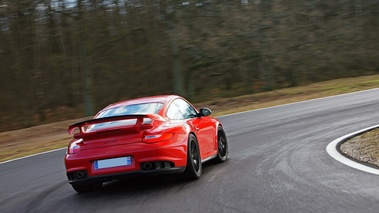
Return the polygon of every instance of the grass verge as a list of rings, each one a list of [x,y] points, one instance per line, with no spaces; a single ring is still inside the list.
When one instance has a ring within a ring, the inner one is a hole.
[[[273,91],[230,98],[219,98],[210,100],[206,102],[194,104],[198,107],[205,106],[211,108],[214,116],[224,115],[244,111],[285,104],[308,100],[318,98],[353,92],[375,88],[379,88],[379,75],[371,75],[358,77],[340,79],[316,83],[304,86],[282,89]],[[69,142],[71,137],[67,133],[67,128],[70,124],[89,118],[80,118],[66,121],[37,126],[25,129],[18,130],[0,133],[0,162],[46,151],[66,147]]]

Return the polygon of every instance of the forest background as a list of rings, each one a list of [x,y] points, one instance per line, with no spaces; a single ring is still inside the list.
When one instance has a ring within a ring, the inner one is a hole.
[[[0,132],[63,120],[93,115],[96,111],[115,101],[149,95],[174,93],[184,96],[192,102],[257,93],[333,79],[379,73],[379,0],[314,0],[310,1],[292,0],[130,0],[0,0]]]

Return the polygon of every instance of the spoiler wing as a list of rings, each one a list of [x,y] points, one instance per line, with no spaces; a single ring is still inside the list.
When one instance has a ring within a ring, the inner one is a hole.
[[[74,129],[78,128],[80,132],[80,134],[86,134],[85,132],[85,128],[83,127],[87,127],[91,125],[109,122],[110,122],[133,119],[137,119],[137,123],[133,126],[138,126],[142,127],[147,125],[149,126],[151,122],[149,123],[144,123],[144,118],[148,118],[152,120],[161,121],[166,121],[160,115],[154,114],[136,114],[134,115],[125,115],[108,117],[92,119],[80,122],[73,124],[68,127],[68,134],[73,135]]]

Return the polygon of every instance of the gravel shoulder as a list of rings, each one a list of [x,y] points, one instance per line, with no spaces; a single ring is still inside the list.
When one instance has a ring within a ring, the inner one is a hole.
[[[369,131],[363,133],[354,137],[350,138],[342,143],[339,148],[341,153],[346,156],[354,160],[362,163],[372,167],[379,168],[379,128],[376,128]]]

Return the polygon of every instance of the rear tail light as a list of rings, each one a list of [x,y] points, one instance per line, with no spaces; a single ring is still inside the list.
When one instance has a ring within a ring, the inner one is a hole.
[[[69,145],[68,150],[68,152],[66,153],[70,154],[74,154],[79,152],[80,150],[81,152],[81,141],[77,141],[73,142]]]
[[[149,143],[153,143],[162,141],[167,140],[173,137],[174,133],[161,133],[157,134],[145,134],[143,137],[143,142]]]

